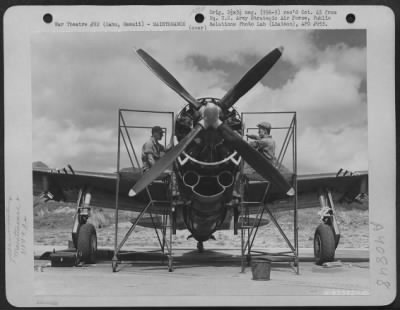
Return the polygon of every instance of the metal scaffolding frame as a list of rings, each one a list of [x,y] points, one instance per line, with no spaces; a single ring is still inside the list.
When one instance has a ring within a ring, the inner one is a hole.
[[[245,269],[245,260],[249,264],[253,254],[264,258],[273,257],[275,261],[279,261],[293,263],[296,273],[299,274],[298,241],[298,229],[297,212],[298,208],[297,191],[297,123],[296,112],[244,112],[240,114],[243,121],[246,114],[268,115],[273,114],[292,114],[290,124],[286,127],[273,127],[270,129],[278,129],[287,130],[285,137],[277,157],[277,169],[281,167],[289,145],[292,144],[292,161],[293,165],[292,169],[293,173],[292,181],[292,185],[295,190],[295,195],[292,200],[293,210],[293,244],[290,240],[280,224],[277,220],[267,202],[270,186],[269,181],[250,181],[245,178],[240,178],[246,180],[243,182],[256,182],[265,187],[263,198],[259,201],[246,201],[242,200],[240,203],[240,213],[239,226],[241,230],[241,261],[242,273]],[[277,253],[272,253],[265,251],[256,251],[252,250],[253,245],[261,222],[266,210],[271,220],[274,224],[285,241],[290,250]],[[256,216],[252,222],[250,220],[250,206],[256,206]],[[246,131],[247,132],[257,128],[247,128]],[[243,177],[243,166],[241,173]]]
[[[173,267],[172,246],[172,237],[173,229],[172,225],[173,213],[172,200],[156,200],[152,197],[150,188],[152,184],[146,187],[146,191],[149,201],[137,217],[132,223],[132,225],[120,243],[118,245],[118,217],[119,203],[120,181],[121,174],[120,170],[121,156],[121,137],[132,168],[141,168],[131,137],[129,133],[128,129],[148,129],[153,127],[143,126],[135,126],[127,124],[124,117],[125,113],[141,113],[164,114],[170,114],[172,121],[172,135],[174,131],[174,112],[168,112],[126,109],[119,109],[118,114],[118,139],[117,162],[116,198],[115,207],[115,229],[114,252],[112,263],[112,270],[115,272],[119,263],[121,262],[120,251],[123,246],[133,232],[145,213],[148,212],[149,214],[159,242],[161,252],[168,257],[168,268],[171,272]],[[162,209],[161,219],[161,223],[155,223],[152,213],[147,210],[152,207],[157,207]],[[166,183],[169,191],[170,181],[170,176],[167,180],[155,180],[153,184],[159,182]],[[161,227],[161,239],[157,227]],[[163,127],[163,131],[167,134],[167,129]],[[165,133],[164,144],[166,144],[166,135]]]

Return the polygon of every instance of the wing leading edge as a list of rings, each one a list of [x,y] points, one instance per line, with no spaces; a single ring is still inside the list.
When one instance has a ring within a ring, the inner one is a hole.
[[[104,208],[115,209],[117,173],[102,173],[81,171],[77,171],[73,173],[60,172],[46,168],[33,168],[33,194],[37,196],[47,191],[51,193],[52,199],[57,201],[76,202],[78,198],[78,194],[80,189],[90,190],[92,194],[92,205]],[[333,173],[299,175],[297,178],[297,191],[299,199],[299,208],[314,207],[318,205],[317,195],[321,189],[330,189],[338,197],[348,196],[350,200],[360,194],[364,194],[368,193],[368,175],[367,170],[350,175],[340,175]],[[140,212],[149,200],[146,191],[143,191],[141,195],[131,198],[127,196],[129,190],[142,175],[139,171],[133,172],[120,172],[119,210],[128,210]],[[162,201],[167,199],[164,194],[166,184],[163,180],[169,175],[163,173],[149,188],[154,200]],[[287,204],[287,197],[283,197],[272,187],[267,200],[279,209],[284,209]],[[260,185],[256,182],[249,182],[248,186],[250,191],[257,190]],[[161,214],[165,206],[161,208],[155,207],[150,210],[155,214]]]
[[[297,184],[298,208],[310,208],[319,206],[318,194],[325,189],[329,189],[333,195],[335,200],[338,201],[344,200],[351,203],[360,194],[368,194],[368,171],[362,171],[353,174],[343,175],[336,173],[310,174],[297,176]],[[282,195],[272,186],[267,197],[267,201],[273,209],[281,210],[290,209],[293,203],[291,202],[293,198],[289,198]],[[245,175],[248,177],[249,181],[247,185],[248,197],[254,197],[254,193],[257,193],[262,196],[263,195],[257,192],[266,188],[260,183],[261,179],[253,174],[251,175]],[[295,176],[287,174],[287,178],[289,179]],[[253,210],[257,208],[256,204],[253,208]]]
[[[33,168],[33,194],[37,196],[44,193],[48,198],[56,201],[77,202],[80,190],[90,191],[92,195],[92,199],[91,204],[97,207],[115,209],[116,197],[117,173],[103,173],[80,171],[76,171],[69,173],[46,168]],[[132,198],[128,197],[127,193],[132,186],[141,176],[141,172],[137,171],[133,172],[120,172],[118,204],[120,209],[140,212],[149,201],[146,191],[136,197]],[[154,200],[163,201],[167,200],[165,188],[167,184],[165,181],[169,174],[162,174],[149,188],[151,194]],[[161,213],[167,204],[160,202],[149,210],[155,214]]]

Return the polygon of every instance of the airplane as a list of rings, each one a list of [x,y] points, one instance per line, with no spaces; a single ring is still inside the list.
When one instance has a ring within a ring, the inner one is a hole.
[[[239,226],[239,219],[242,214],[241,202],[256,192],[267,193],[252,209],[259,208],[276,201],[292,201],[304,193],[318,193],[321,210],[321,223],[316,230],[314,238],[314,253],[317,264],[332,261],[340,238],[340,232],[336,221],[332,192],[339,191],[342,197],[350,197],[351,201],[360,194],[366,195],[368,172],[362,172],[355,174],[339,173],[297,176],[293,173],[284,172],[244,140],[243,133],[244,123],[234,104],[267,74],[282,55],[283,47],[274,49],[258,62],[220,99],[211,97],[195,98],[158,62],[144,50],[139,49],[135,52],[156,76],[185,100],[187,104],[177,115],[173,134],[178,142],[144,174],[139,166],[123,171],[118,167],[117,173],[100,173],[80,171],[74,171],[71,166],[60,170],[44,168],[33,168],[34,195],[40,195],[44,200],[65,201],[77,201],[78,206],[72,231],[73,244],[80,254],[83,261],[92,263],[96,261],[97,241],[96,231],[93,225],[87,222],[90,215],[91,205],[103,208],[115,208],[141,212],[121,244],[116,245],[112,271],[116,270],[118,260],[117,254],[128,236],[146,213],[163,215],[166,209],[171,211],[172,232],[179,228],[186,228],[197,242],[198,252],[204,251],[204,242],[214,238],[213,234],[219,229],[223,229],[228,221],[234,221],[233,226],[236,234]],[[179,194],[172,197],[172,183]],[[169,271],[172,271],[172,258],[169,256]],[[164,252],[165,236],[164,232],[162,246]],[[159,200],[159,206],[151,203]]]

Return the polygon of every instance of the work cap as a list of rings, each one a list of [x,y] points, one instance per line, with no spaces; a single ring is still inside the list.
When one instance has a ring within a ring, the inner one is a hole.
[[[161,127],[159,126],[155,126],[153,127],[152,128],[152,134],[157,133],[155,132],[163,133],[163,131]]]
[[[257,123],[257,127],[260,127],[266,129],[271,129],[271,124],[268,122],[262,122],[258,124]]]

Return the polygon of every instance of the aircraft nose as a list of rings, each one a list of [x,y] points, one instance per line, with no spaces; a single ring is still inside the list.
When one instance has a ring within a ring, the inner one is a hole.
[[[208,103],[205,107],[203,111],[203,116],[205,127],[206,128],[210,127],[217,128],[220,124],[221,122],[219,118],[220,112],[220,108],[216,105],[212,103]]]

